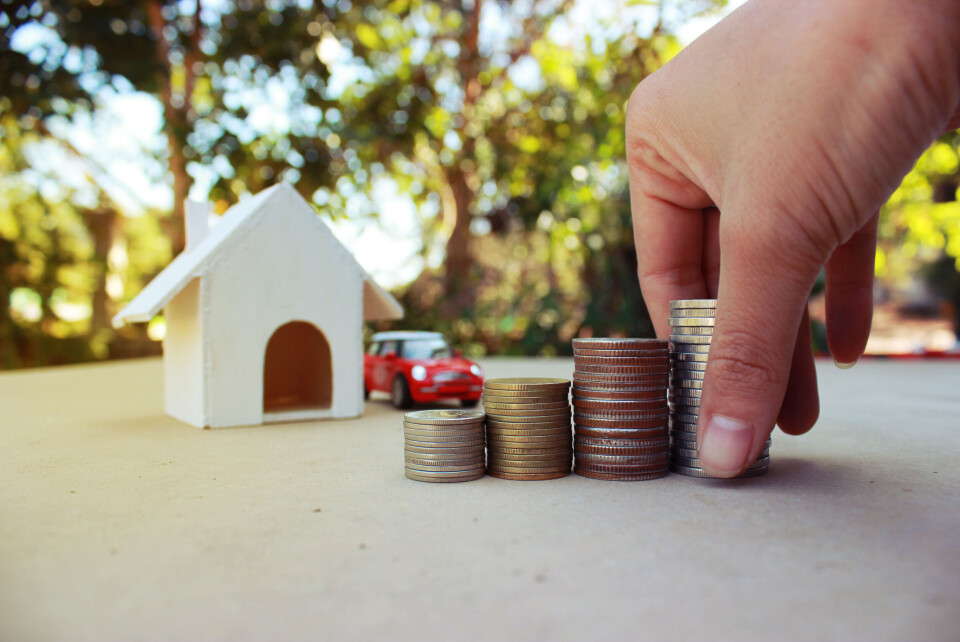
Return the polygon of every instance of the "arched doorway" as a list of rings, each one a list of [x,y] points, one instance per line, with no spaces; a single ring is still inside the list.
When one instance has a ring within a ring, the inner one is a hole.
[[[263,392],[264,413],[282,413],[331,408],[333,395],[332,359],[329,344],[321,331],[311,324],[303,321],[294,321],[283,325],[276,330],[268,341],[265,354]]]

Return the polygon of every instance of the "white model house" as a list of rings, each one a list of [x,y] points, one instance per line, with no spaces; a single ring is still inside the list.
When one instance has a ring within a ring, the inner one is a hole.
[[[167,331],[163,342],[166,413],[196,427],[223,427],[302,419],[359,417],[363,410],[363,368],[362,323],[366,320],[403,318],[402,306],[371,279],[312,209],[290,185],[280,184],[231,206],[218,223],[208,228],[208,204],[187,203],[187,248],[112,320],[115,327],[148,321],[164,309]]]

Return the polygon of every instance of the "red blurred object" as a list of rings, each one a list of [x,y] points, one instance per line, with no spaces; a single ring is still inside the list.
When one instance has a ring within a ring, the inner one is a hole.
[[[371,391],[389,392],[393,405],[398,408],[409,408],[415,403],[427,403],[445,399],[457,399],[465,407],[477,406],[482,393],[483,373],[478,364],[462,357],[459,351],[454,350],[440,333],[411,331],[376,333],[364,356],[364,394],[367,399]]]

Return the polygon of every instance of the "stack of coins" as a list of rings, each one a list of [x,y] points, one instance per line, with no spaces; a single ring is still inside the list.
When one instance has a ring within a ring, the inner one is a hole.
[[[670,462],[668,428],[668,408],[665,394],[670,367],[667,341],[652,339],[631,339],[596,338],[573,340],[575,367],[573,388],[575,469],[576,474],[596,479],[624,481],[641,481],[662,477],[668,473]]]
[[[419,481],[436,482],[460,482],[474,480],[484,476],[484,412],[475,411],[443,409],[407,412],[404,417],[405,455],[405,473],[407,478]]]
[[[698,477],[712,477],[701,468],[696,444],[696,435],[703,381],[713,332],[716,303],[716,299],[671,300],[670,332],[671,378],[668,398],[670,403],[671,471],[684,475]],[[765,474],[769,467],[769,438],[759,457],[740,477],[753,477]]]
[[[571,420],[569,397],[570,380],[549,378],[487,379],[484,384],[483,403],[487,417],[488,473],[495,477],[514,480],[545,480],[563,477],[570,474],[572,457]]]

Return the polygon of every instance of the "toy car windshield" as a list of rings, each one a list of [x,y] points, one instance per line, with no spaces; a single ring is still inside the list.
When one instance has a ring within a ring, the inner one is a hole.
[[[402,350],[404,358],[411,359],[435,359],[450,358],[453,354],[449,344],[442,339],[430,338],[432,339],[422,339],[408,340],[404,342]]]

